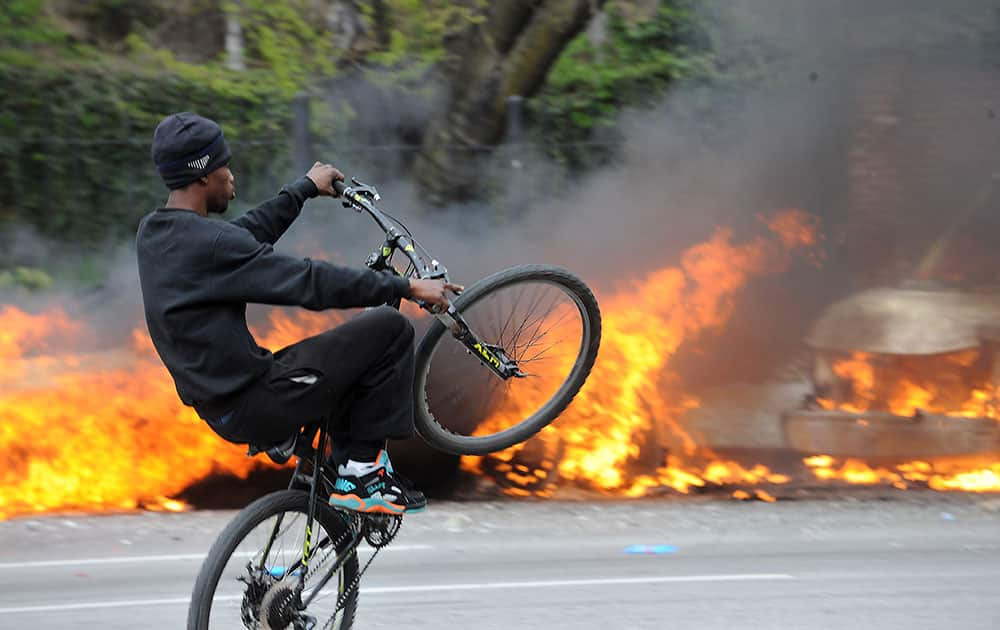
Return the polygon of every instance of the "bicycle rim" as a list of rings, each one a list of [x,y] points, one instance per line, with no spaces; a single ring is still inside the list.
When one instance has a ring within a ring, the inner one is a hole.
[[[455,306],[481,341],[501,347],[526,375],[502,381],[448,332],[430,330],[417,364],[417,385],[423,388],[422,400],[418,397],[418,428],[433,446],[458,454],[479,454],[500,450],[526,439],[552,421],[566,407],[585,379],[596,356],[600,335],[600,316],[593,296],[582,282],[563,270],[541,267],[521,267],[495,275],[462,296]]]

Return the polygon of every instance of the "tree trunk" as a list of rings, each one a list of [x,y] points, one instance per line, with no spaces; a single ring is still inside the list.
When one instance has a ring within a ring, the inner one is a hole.
[[[484,20],[451,37],[445,44],[448,58],[442,69],[449,90],[442,109],[430,122],[424,135],[421,151],[414,162],[414,171],[424,199],[436,205],[465,200],[474,196],[479,184],[478,157],[502,138],[505,126],[507,98],[512,95],[531,96],[541,87],[547,73],[563,49],[586,25],[604,0],[507,0],[490,3]]]

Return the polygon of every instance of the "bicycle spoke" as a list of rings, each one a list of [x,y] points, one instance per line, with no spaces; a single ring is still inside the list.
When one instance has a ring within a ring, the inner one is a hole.
[[[541,405],[553,395],[567,375],[558,371],[582,351],[583,315],[577,304],[562,286],[542,281],[520,283],[500,289],[463,308],[461,314],[477,338],[484,342],[498,345],[522,371],[522,376],[504,380],[483,365],[480,357],[469,353],[462,343],[452,339],[436,349],[428,369],[426,390],[428,406],[440,425],[453,433],[472,436],[489,417],[498,419],[489,423],[489,432],[501,431],[500,417],[516,422],[530,414],[533,405]],[[567,357],[561,361],[549,360],[555,357]],[[532,385],[526,385],[525,378],[530,378]]]
[[[520,302],[520,298],[521,294],[518,294],[518,298],[513,305],[506,309],[508,313],[507,319],[504,324],[503,328],[501,330],[501,337],[503,337],[504,332],[506,332],[508,326],[511,320],[517,312],[517,308]]]
[[[498,295],[490,296],[490,302],[493,307],[492,321],[498,323],[504,318],[503,314],[505,310],[510,313],[510,310],[504,308],[502,303],[504,295],[500,294]],[[508,314],[507,318],[501,327],[498,335],[497,336],[497,343],[503,346],[505,333],[510,321],[511,315]]]
[[[512,351],[516,352],[518,348],[525,349],[525,350],[531,346],[533,342],[539,338],[539,334],[542,326],[545,322],[548,316],[555,307],[554,302],[545,314],[535,319],[538,323],[532,336],[529,341],[522,345],[515,346]],[[560,318],[549,327],[549,330],[557,328],[568,315],[568,313],[564,313]],[[545,333],[540,333],[543,337],[548,331]]]
[[[533,339],[523,347],[522,355],[517,360],[519,365],[536,359],[539,355],[538,353],[527,359],[523,358],[523,354],[527,352],[528,350],[536,347],[540,341],[548,335],[549,331],[546,332]],[[544,346],[544,350],[546,351],[559,345],[566,341],[566,336],[562,336],[557,339],[551,341],[548,346]]]
[[[512,343],[516,346],[521,334],[525,328],[527,324],[534,312],[537,307],[538,303],[537,301],[532,302],[531,308],[525,316],[523,321],[519,324],[517,331],[514,336]]]
[[[482,398],[480,404],[479,413],[474,417],[479,418],[484,418],[488,408],[489,408],[492,397],[496,390],[502,382],[502,381],[495,379],[493,383],[486,394]]]

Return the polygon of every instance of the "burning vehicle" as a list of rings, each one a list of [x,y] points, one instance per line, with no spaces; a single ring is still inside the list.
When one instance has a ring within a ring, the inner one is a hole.
[[[814,357],[811,375],[814,390],[801,409],[789,411],[783,417],[784,434],[789,446],[800,451],[850,457],[893,459],[971,456],[1000,453],[1000,414],[997,388],[1000,383],[1000,294],[944,289],[910,288],[870,289],[831,305],[813,326],[806,339]]]

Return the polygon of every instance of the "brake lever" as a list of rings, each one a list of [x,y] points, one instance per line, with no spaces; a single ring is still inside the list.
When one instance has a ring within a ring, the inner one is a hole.
[[[381,198],[377,190],[374,186],[366,184],[355,177],[351,176],[351,180],[355,187],[356,192],[365,196],[374,201],[379,201]]]

